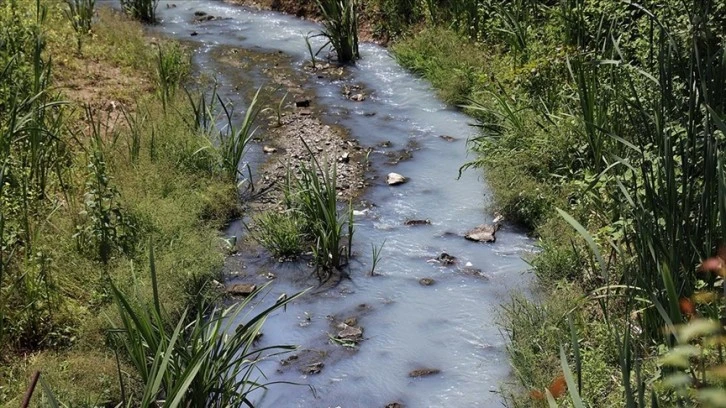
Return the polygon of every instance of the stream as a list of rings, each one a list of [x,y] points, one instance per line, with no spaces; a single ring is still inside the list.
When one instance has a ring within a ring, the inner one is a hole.
[[[163,1],[159,4],[160,32],[198,45],[194,58],[195,71],[216,75],[221,90],[232,89],[238,84],[219,67],[213,56],[217,47],[235,47],[285,53],[299,75],[309,76],[316,95],[315,104],[326,108],[320,119],[346,128],[365,148],[373,148],[370,186],[360,198],[375,205],[357,214],[354,249],[358,255],[351,265],[350,277],[331,289],[313,291],[268,319],[259,347],[295,343],[325,364],[317,375],[280,367],[285,355],[270,359],[259,365],[270,381],[294,382],[313,386],[278,384],[254,395],[257,407],[382,407],[396,401],[407,407],[501,407],[500,385],[510,373],[505,340],[496,324],[497,312],[513,290],[527,290],[532,277],[522,257],[536,251],[535,243],[522,231],[505,224],[497,234],[496,243],[486,244],[466,241],[462,234],[479,224],[492,222],[493,214],[487,212],[489,192],[479,170],[468,170],[458,179],[459,167],[468,160],[466,140],[477,135],[477,129],[469,126],[472,119],[439,101],[430,84],[401,68],[385,48],[372,44],[361,44],[362,58],[343,80],[322,79],[302,68],[309,57],[303,35],[321,29],[317,24],[277,13],[256,11],[211,0],[176,1],[172,9]],[[272,303],[282,293],[295,293],[316,282],[299,276],[304,266],[251,256],[241,260],[247,275],[271,271],[277,276],[263,302]],[[331,321],[340,321],[353,315],[364,330],[364,339],[355,350],[329,343],[329,335],[338,332]],[[364,85],[369,97],[363,102],[352,102],[341,94],[341,81]],[[386,141],[395,149],[412,147],[413,157],[394,165],[386,163]],[[376,276],[369,276],[372,246],[384,243]],[[397,172],[411,179],[407,184],[389,187],[385,181],[388,172]],[[431,261],[444,252],[457,257],[457,265],[447,266]],[[409,371],[422,368],[439,369],[440,373],[420,378],[409,377]],[[218,19],[193,24],[194,11],[204,11]],[[432,225],[404,226],[405,220],[428,219]],[[261,160],[261,146],[252,147],[252,160]],[[418,281],[426,276],[436,283],[423,287]]]

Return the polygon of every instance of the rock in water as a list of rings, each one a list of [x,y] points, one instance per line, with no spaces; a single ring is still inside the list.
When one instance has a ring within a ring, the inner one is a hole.
[[[409,219],[404,222],[404,225],[409,226],[428,225],[432,224],[430,223],[432,222],[428,219]]]
[[[496,225],[486,224],[482,224],[473,229],[466,233],[465,238],[468,240],[480,242],[495,242],[496,238],[495,236],[497,228]]]
[[[430,286],[434,284],[435,283],[434,279],[430,278],[423,278],[419,280],[419,283],[424,286]]]
[[[465,238],[468,240],[480,242],[496,242],[496,237],[495,235],[500,226],[501,221],[504,219],[500,214],[496,214],[492,224],[484,224],[480,225],[466,233]]]
[[[409,377],[415,378],[429,376],[437,374],[441,372],[439,369],[427,368],[420,368],[409,372]]]
[[[266,154],[271,154],[277,152],[277,149],[273,147],[265,145],[264,147],[263,145],[263,152]]]
[[[446,266],[455,264],[457,258],[447,253],[443,252],[437,257],[437,261],[439,261],[442,265],[446,265]]]
[[[317,362],[302,368],[301,370],[303,374],[312,375],[320,373],[324,366],[324,362]]]
[[[227,293],[234,296],[239,296],[246,297],[252,294],[256,289],[256,285],[252,284],[235,284],[227,287]]]
[[[391,173],[387,174],[387,184],[390,185],[394,186],[395,185],[399,185],[407,182],[408,180],[403,176],[397,173]]]

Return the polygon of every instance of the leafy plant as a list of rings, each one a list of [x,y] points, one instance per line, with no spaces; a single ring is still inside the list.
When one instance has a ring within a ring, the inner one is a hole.
[[[360,58],[358,42],[358,0],[316,0],[319,9],[322,15],[323,21],[323,28],[321,35],[327,38],[328,42],[336,52],[338,62],[342,64],[350,63]]]
[[[279,345],[256,348],[255,342],[266,319],[274,312],[301,296],[304,292],[279,298],[274,304],[254,313],[244,312],[250,309],[253,301],[265,288],[259,289],[241,303],[227,308],[200,305],[198,314],[189,320],[185,311],[172,327],[172,318],[162,308],[158,295],[156,272],[152,246],[150,249],[150,269],[152,277],[153,305],[138,306],[113,284],[112,288],[123,324],[112,331],[118,338],[130,361],[141,377],[145,389],[139,406],[162,405],[166,407],[189,406],[221,407],[246,405],[252,406],[248,396],[253,391],[268,387],[265,383],[258,382],[260,374],[257,366],[260,362],[277,354],[295,349],[295,347]]]
[[[316,268],[316,274],[321,281],[326,281],[332,276],[333,270],[341,271],[343,267],[347,265],[352,255],[351,249],[354,226],[352,219],[352,207],[350,203],[344,215],[339,214],[337,202],[337,166],[326,163],[321,164],[314,156],[312,152],[303,140],[311,157],[310,163],[301,165],[297,178],[288,173],[288,184],[286,188],[285,201],[288,208],[298,213],[300,219],[304,220],[303,230],[312,242],[313,262]]]
[[[378,246],[371,244],[372,266],[371,264],[370,276],[374,276],[376,272],[375,272],[378,265],[381,259],[381,253],[385,244],[386,240],[385,240]]]
[[[158,47],[157,62],[156,73],[157,71],[157,82],[161,99],[165,109],[173,97],[181,82],[188,74],[191,65],[189,56],[183,48],[176,42],[172,42]]]
[[[289,210],[284,212],[270,211],[265,212],[258,216],[254,217],[252,226],[248,228],[251,237],[272,253],[275,257],[283,259],[296,257],[302,253],[305,247],[305,237],[302,228],[304,223],[294,211]]]
[[[95,0],[65,0],[68,6],[68,10],[65,10],[65,14],[72,26],[76,34],[78,52],[81,53],[83,39],[90,34],[94,12]]]
[[[261,89],[260,87],[253,97],[247,109],[241,124],[236,127],[233,120],[232,111],[221,100],[219,100],[225,115],[227,123],[225,131],[219,131],[219,137],[218,144],[215,148],[220,158],[220,164],[223,172],[228,179],[236,183],[243,174],[239,168],[247,150],[247,148],[257,129],[254,127],[256,119],[262,109],[259,103],[259,96]]]
[[[160,0],[121,0],[121,5],[125,12],[132,17],[146,23],[156,23],[156,9]]]

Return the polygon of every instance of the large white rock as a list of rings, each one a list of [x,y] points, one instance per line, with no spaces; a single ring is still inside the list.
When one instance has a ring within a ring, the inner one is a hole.
[[[387,184],[390,185],[398,185],[408,182],[407,178],[397,173],[392,173],[387,174]]]

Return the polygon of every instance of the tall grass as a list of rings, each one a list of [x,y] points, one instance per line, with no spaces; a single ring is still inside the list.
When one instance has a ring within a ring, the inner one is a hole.
[[[174,96],[182,81],[189,73],[191,63],[190,57],[182,47],[176,42],[161,44],[158,48],[156,69],[157,77],[157,83],[161,100],[165,109]]]
[[[150,271],[152,278],[153,304],[138,306],[114,285],[112,287],[115,301],[119,309],[122,325],[113,330],[127,356],[140,375],[145,388],[139,406],[150,406],[162,403],[166,406],[191,406],[206,407],[253,406],[247,395],[254,391],[265,387],[264,376],[257,367],[258,363],[277,354],[296,349],[295,347],[278,345],[259,348],[254,347],[256,340],[264,323],[270,314],[298,298],[303,292],[279,298],[273,305],[251,314],[252,302],[265,288],[261,288],[239,304],[224,308],[200,305],[196,316],[188,317],[184,311],[175,324],[161,306],[158,295],[156,269],[152,246],[150,250]]]
[[[84,38],[88,36],[91,32],[92,21],[94,16],[95,0],[66,0],[69,9],[64,12],[74,30],[76,35],[78,53],[81,53],[82,49],[82,42]]]
[[[217,150],[221,160],[221,165],[223,172],[230,181],[237,182],[245,174],[240,170],[240,166],[250,143],[256,131],[255,122],[262,109],[261,105],[259,105],[259,96],[261,89],[260,87],[253,97],[240,124],[236,125],[234,121],[232,112],[220,99],[220,103],[224,112],[227,124],[225,133],[220,131]]]
[[[336,52],[338,62],[342,64],[350,63],[360,58],[358,32],[358,21],[359,7],[358,0],[316,0],[323,19],[323,28],[321,35],[327,38],[328,42]]]
[[[156,13],[156,9],[160,0],[121,0],[121,6],[128,15],[143,22],[152,24],[157,22]]]
[[[293,176],[289,173],[286,189],[286,203],[289,209],[294,211],[303,223],[302,230],[307,235],[307,239],[312,242],[311,249],[317,276],[320,281],[326,281],[331,278],[334,271],[340,272],[348,263],[352,255],[351,249],[354,230],[352,207],[350,203],[342,215],[339,211],[337,201],[337,170],[335,164],[321,163],[314,157],[313,152],[308,148],[311,158],[310,164],[302,164],[297,177]]]

